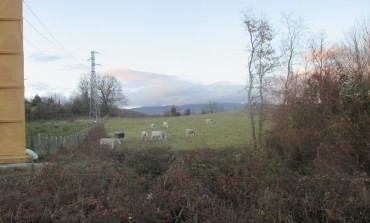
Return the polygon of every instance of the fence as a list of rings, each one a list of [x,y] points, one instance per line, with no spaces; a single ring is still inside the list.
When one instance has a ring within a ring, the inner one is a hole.
[[[71,147],[75,146],[81,143],[90,132],[94,129],[104,124],[108,117],[108,115],[101,119],[91,124],[86,128],[72,135],[66,136],[51,136],[38,134],[36,135],[31,135],[27,137],[26,142],[27,148],[31,149],[40,155],[47,155],[55,153],[59,149]]]

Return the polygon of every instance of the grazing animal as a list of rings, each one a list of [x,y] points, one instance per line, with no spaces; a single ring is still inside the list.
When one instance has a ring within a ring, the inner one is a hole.
[[[213,122],[213,120],[211,119],[206,119],[206,126],[208,124],[212,124]]]
[[[194,137],[195,136],[195,132],[194,129],[187,129],[185,130],[187,137]]]
[[[101,138],[100,141],[100,147],[107,145],[109,145],[111,148],[112,150],[117,144],[121,144],[121,143],[120,139],[114,138]]]
[[[142,134],[142,140],[147,140],[148,136],[148,133],[145,131],[143,131]]]
[[[157,125],[154,123],[152,123],[151,126],[152,129],[157,129]]]
[[[125,135],[124,132],[120,131],[122,132],[115,132],[114,137],[115,138],[123,139]]]
[[[168,123],[167,122],[163,122],[163,126],[164,128],[168,128]]]
[[[165,140],[167,139],[165,133],[162,131],[152,131],[151,136],[151,140],[157,139],[160,140]]]

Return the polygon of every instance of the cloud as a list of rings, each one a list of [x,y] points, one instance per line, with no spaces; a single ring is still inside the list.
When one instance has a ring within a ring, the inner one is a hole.
[[[72,89],[68,87],[62,87],[64,86],[56,87],[55,86],[45,83],[37,82],[33,82],[31,83],[25,82],[25,97],[28,98],[32,98],[37,94],[40,96],[48,96],[56,94],[65,95],[63,96],[68,96],[70,92]]]
[[[30,60],[34,61],[35,62],[47,62],[58,61],[64,59],[64,57],[59,55],[48,55],[40,53],[36,53],[38,54],[33,54],[29,56]]]
[[[146,106],[169,105],[173,104],[180,105],[194,103],[207,103],[211,100],[217,102],[234,102],[241,103],[245,102],[245,95],[243,91],[243,82],[239,85],[231,84],[228,82],[218,82],[210,84],[206,84],[183,79],[175,76],[160,74],[149,72],[138,71],[127,69],[113,69],[109,70],[106,70],[106,74],[116,77],[122,84],[125,93],[129,100],[129,106]]]
[[[122,69],[107,69],[99,72],[98,75],[103,75],[107,74],[116,77],[122,85],[124,93],[129,98],[129,103],[128,107],[153,106],[164,105],[180,105],[196,103],[208,103],[209,101],[220,102],[230,102],[243,103],[246,101],[243,83],[239,85],[226,82],[217,82],[209,84],[187,80],[180,77],[150,72],[139,71],[120,68]],[[37,93],[41,96],[46,96],[55,94],[59,94],[69,97],[76,88],[78,80],[71,77],[65,78],[71,81],[58,82],[55,78],[47,79],[42,79],[42,81],[31,81],[37,77],[25,81],[25,93],[26,98],[33,98]]]
[[[70,65],[63,70],[86,70],[90,68],[90,67],[84,64],[80,63],[76,64],[78,63]]]

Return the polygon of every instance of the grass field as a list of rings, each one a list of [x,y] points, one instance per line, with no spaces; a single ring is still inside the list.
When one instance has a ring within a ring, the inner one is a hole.
[[[62,141],[61,142],[61,137],[74,137],[79,132],[87,127],[93,123],[87,118],[81,118],[76,119],[54,120],[49,120],[27,121],[26,124],[26,148],[30,148],[36,151],[41,157],[45,154],[48,154],[56,149],[58,146],[57,142],[55,140],[57,136],[59,139],[59,146]],[[54,137],[54,141],[49,139],[52,139],[49,137]],[[30,136],[32,132],[32,137]]]
[[[176,150],[192,150],[200,148],[237,148],[244,147],[246,143],[250,140],[250,131],[248,117],[245,111],[229,111],[210,114],[172,117],[157,117],[135,118],[109,118],[105,125],[106,131],[109,137],[113,136],[115,131],[124,131],[125,135],[123,142],[119,147],[122,148],[138,148],[138,149],[154,147],[158,147]],[[144,130],[148,132],[150,139],[151,132],[150,123],[156,123],[159,130],[163,130],[167,137],[167,141],[142,141],[141,134]],[[191,128],[195,130],[196,136],[192,138],[188,138],[185,133],[186,128]],[[212,125],[206,125],[205,121],[208,117],[214,120]],[[169,123],[169,129],[165,128],[161,125],[165,121]]]
[[[248,115],[242,111],[235,111],[212,114],[174,117],[121,118],[109,118],[104,128],[100,125],[88,132],[87,136],[76,146],[66,147],[49,156],[50,164],[38,169],[0,169],[0,222],[370,222],[368,179],[365,172],[361,177],[300,174],[290,163],[288,157],[280,156],[275,149],[266,147],[255,150],[250,146],[244,147],[250,138]],[[73,121],[43,121],[28,123],[28,127],[33,127],[46,132],[56,130],[50,134],[60,135],[68,129],[78,128],[80,120]],[[167,132],[168,141],[141,141],[141,130],[151,131],[150,125],[153,121],[159,125],[164,121],[169,122],[169,129],[158,128]],[[98,140],[106,134],[111,137],[115,131],[124,131],[126,135],[119,149],[100,148]],[[195,128],[197,135],[193,138],[186,138],[185,128]],[[214,119],[214,125],[205,125],[206,118]],[[266,123],[267,128],[272,127]]]
[[[87,127],[90,122],[88,118],[81,118],[79,119],[56,120],[27,121],[26,124],[26,135],[28,136],[31,132],[31,130],[34,135],[42,134],[40,135],[56,136],[60,137],[61,136],[67,136],[75,134],[83,129]]]
[[[157,147],[175,150],[192,150],[202,148],[222,149],[223,148],[243,148],[250,139],[250,126],[246,111],[231,111],[209,114],[173,117],[153,117],[123,118],[115,117],[109,118],[105,125],[106,132],[108,137],[112,137],[116,131],[124,131],[125,137],[122,144],[118,146],[121,148],[141,149]],[[37,134],[52,136],[67,136],[75,134],[88,126],[90,121],[86,118],[81,119],[59,120],[52,120],[30,121],[26,123],[26,135],[29,140],[31,131],[35,137]],[[156,123],[159,130],[163,130],[166,134],[168,140],[162,141],[154,141],[150,140],[151,130],[150,123]],[[195,130],[196,136],[191,138],[186,136],[185,131],[188,127]],[[147,141],[141,140],[141,134],[144,130],[149,133],[149,137]],[[213,119],[213,124],[207,126],[205,120],[209,118]],[[169,129],[165,128],[161,125],[165,121],[169,123]]]

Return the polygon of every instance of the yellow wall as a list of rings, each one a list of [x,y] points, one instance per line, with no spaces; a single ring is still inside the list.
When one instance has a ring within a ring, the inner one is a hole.
[[[0,163],[9,163],[30,161],[29,157],[25,155],[26,144],[25,141],[24,84],[23,41],[22,1],[23,0],[0,0]]]

